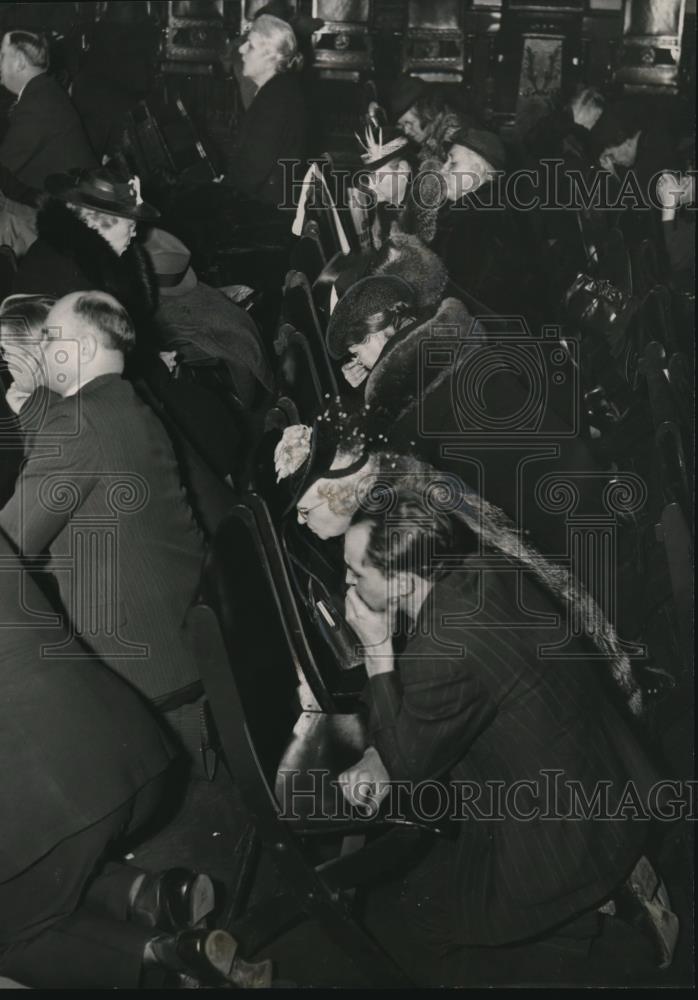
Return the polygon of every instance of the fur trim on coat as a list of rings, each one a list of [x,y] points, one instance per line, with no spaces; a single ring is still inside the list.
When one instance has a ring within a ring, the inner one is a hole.
[[[428,339],[434,343],[439,335],[451,341],[456,340],[465,342],[473,321],[471,316],[464,304],[455,298],[445,298],[431,318],[402,334],[398,334],[389,342],[367,379],[365,390],[365,403],[370,405],[372,413],[382,422],[397,422],[410,410],[419,404],[418,396],[421,388],[422,398],[438,389],[453,373],[453,366],[425,369],[419,375],[423,354],[421,344]],[[457,362],[462,361],[463,351],[457,353]]]
[[[127,310],[137,328],[152,317],[158,305],[158,287],[156,277],[148,254],[138,242],[133,241],[122,255],[118,255],[101,235],[86,225],[75,212],[58,200],[49,199],[37,214],[38,241],[72,263],[84,278],[86,283],[72,288],[67,288],[61,294],[88,289],[98,289],[112,294]]]

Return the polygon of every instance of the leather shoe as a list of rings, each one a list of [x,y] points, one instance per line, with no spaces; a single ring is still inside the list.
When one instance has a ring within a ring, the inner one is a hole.
[[[177,974],[186,985],[217,986],[233,985],[242,987],[263,988],[270,986],[272,969],[270,961],[254,964],[245,963],[237,955],[237,942],[227,931],[219,930],[194,930],[182,931],[174,936],[156,938],[149,943],[147,961],[153,962],[163,970]]]
[[[206,918],[215,908],[215,893],[212,881],[207,875],[199,874],[180,868],[173,868],[157,874],[147,873],[129,909],[128,919],[148,927],[156,927],[163,930],[174,931],[204,926]]]

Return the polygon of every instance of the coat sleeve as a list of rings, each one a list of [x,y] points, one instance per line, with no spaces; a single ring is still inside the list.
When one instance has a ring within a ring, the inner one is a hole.
[[[97,480],[94,469],[98,468],[98,442],[90,425],[83,421],[76,434],[76,407],[72,400],[50,405],[40,430],[34,435],[26,462],[21,472],[13,495],[0,513],[0,527],[13,540],[23,555],[38,556],[45,552],[67,525],[75,509],[94,488]]]
[[[490,724],[496,713],[496,707],[465,660],[445,658],[415,662],[401,661],[401,674],[399,678],[395,673],[379,674],[369,681],[368,689],[370,737],[392,779],[419,781],[441,776],[462,758],[478,735]]]

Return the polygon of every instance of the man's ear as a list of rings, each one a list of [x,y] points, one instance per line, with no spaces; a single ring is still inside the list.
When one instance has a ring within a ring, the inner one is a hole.
[[[81,363],[89,363],[94,359],[98,346],[96,337],[90,330],[80,336],[80,348],[79,353]]]

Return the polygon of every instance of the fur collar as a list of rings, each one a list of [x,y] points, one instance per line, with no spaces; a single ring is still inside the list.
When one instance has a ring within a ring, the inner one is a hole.
[[[437,343],[439,335],[450,344],[456,339],[461,340],[469,333],[472,318],[463,303],[454,298],[446,298],[441,303],[435,315],[403,334],[399,334],[390,341],[367,379],[365,391],[365,401],[384,418],[396,421],[417,404],[420,389],[423,396],[432,392],[453,373],[450,365],[423,369],[420,377],[420,367],[422,354],[421,345],[427,338]],[[458,359],[462,360],[462,353],[458,351]]]
[[[71,259],[82,273],[91,287],[111,293],[128,311],[136,327],[150,319],[158,306],[158,286],[150,258],[142,246],[134,240],[122,255],[118,256],[107,241],[83,222],[76,213],[58,200],[49,199],[37,214],[38,238],[63,257]]]

